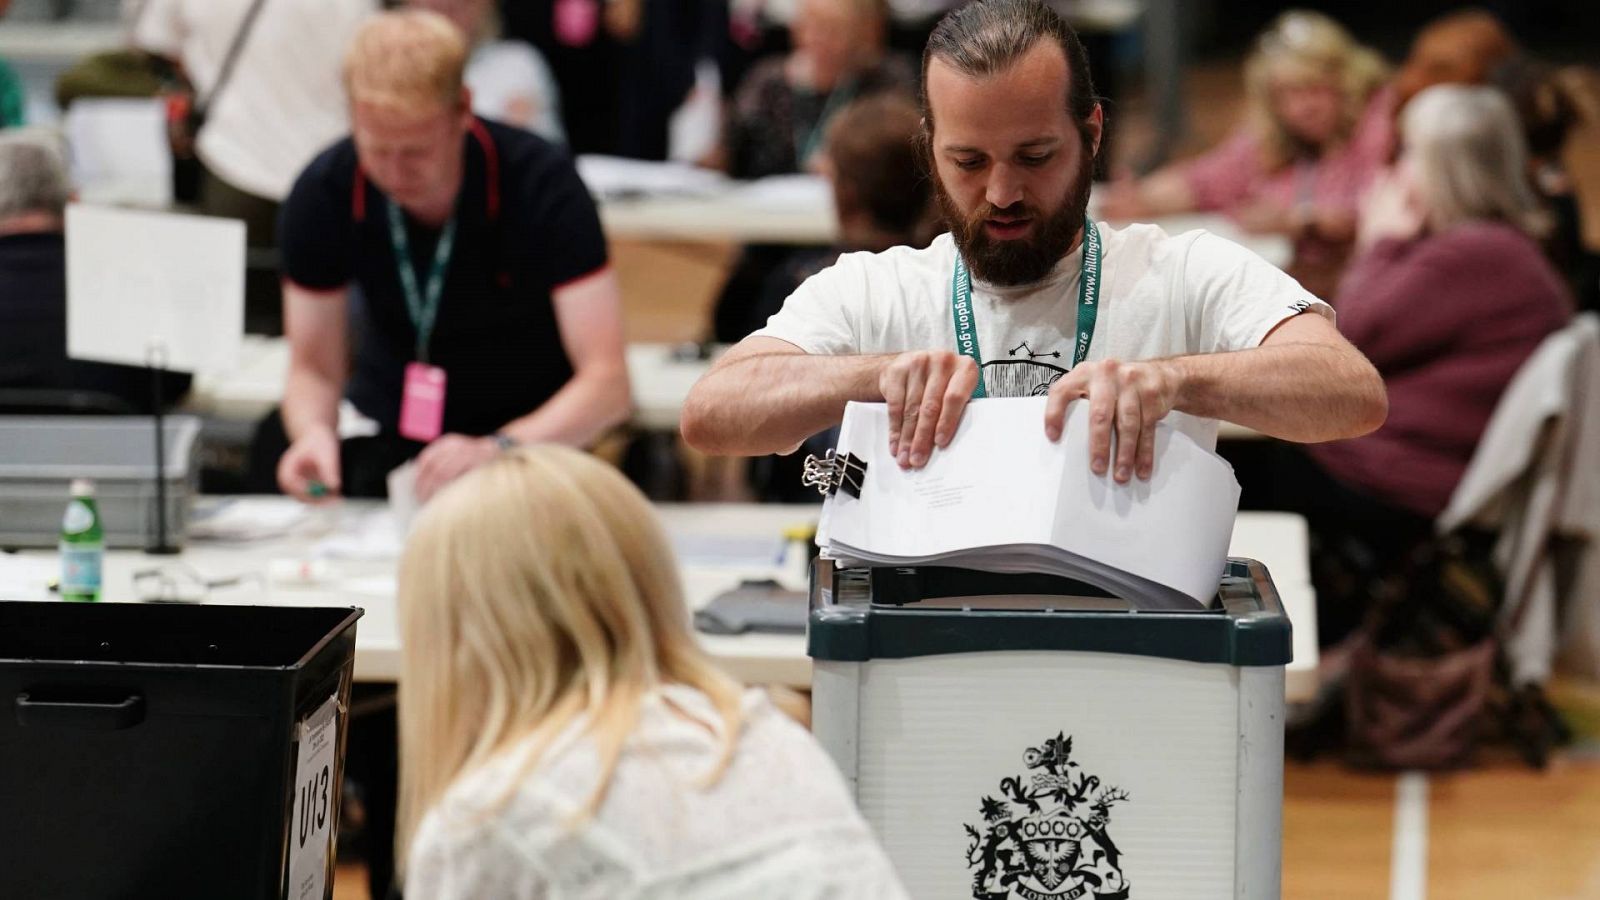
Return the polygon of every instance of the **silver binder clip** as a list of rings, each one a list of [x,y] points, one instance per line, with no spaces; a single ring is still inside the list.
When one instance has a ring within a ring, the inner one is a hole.
[[[817,488],[819,494],[825,497],[834,496],[841,487],[849,495],[859,499],[868,465],[865,461],[849,453],[840,456],[830,449],[821,458],[812,453],[805,458],[801,484]]]

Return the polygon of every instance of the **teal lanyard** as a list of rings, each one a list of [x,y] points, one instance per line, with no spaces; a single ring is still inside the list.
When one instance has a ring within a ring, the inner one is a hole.
[[[804,171],[811,156],[816,152],[825,132],[828,121],[837,110],[854,98],[856,91],[856,79],[851,79],[836,87],[830,94],[810,132],[802,138],[799,132],[798,122],[795,123],[794,138],[797,170]]]
[[[1084,229],[1083,258],[1077,314],[1077,333],[1073,361],[1074,368],[1086,358],[1092,341],[1099,307],[1098,298],[1102,258],[1100,238],[1092,220],[1086,219]],[[979,378],[972,394],[973,398],[985,398],[987,394],[982,375],[982,359],[972,301],[972,284],[969,271],[958,252],[953,276],[951,308],[955,330],[957,350],[974,361],[979,368]]]
[[[391,243],[408,310],[416,332],[416,359],[424,363],[428,363],[428,348],[440,305],[445,278],[452,254],[457,219],[453,213],[439,237],[424,293],[419,287],[410,252],[403,216],[397,204],[391,201],[386,204]]]

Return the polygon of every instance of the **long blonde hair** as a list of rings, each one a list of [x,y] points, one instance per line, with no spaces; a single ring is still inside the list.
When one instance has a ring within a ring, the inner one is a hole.
[[[1537,238],[1548,229],[1548,220],[1528,181],[1527,146],[1518,120],[1509,101],[1496,88],[1439,84],[1421,92],[1406,105],[1402,115],[1403,159],[1412,168],[1420,198],[1427,211],[1429,225],[1435,230],[1444,230],[1466,221],[1491,220],[1506,222]]]
[[[517,746],[519,770],[507,785],[506,800],[562,732],[579,721],[596,746],[601,769],[598,784],[578,819],[593,815],[603,802],[624,741],[637,722],[641,701],[664,683],[689,685],[705,694],[719,713],[722,759],[707,775],[708,785],[726,768],[741,727],[741,686],[714,666],[695,645],[669,545],[646,499],[613,468],[575,449],[543,446],[517,450],[482,467],[441,492],[421,514],[406,544],[399,575],[399,621],[403,650],[399,692],[400,772],[398,858],[403,860],[419,822],[456,779]]]
[[[1337,82],[1343,101],[1338,140],[1349,138],[1372,96],[1388,76],[1388,66],[1377,52],[1356,42],[1346,29],[1324,14],[1303,10],[1289,10],[1278,17],[1257,39],[1256,46],[1245,67],[1246,93],[1251,119],[1262,134],[1265,169],[1272,172],[1294,161],[1301,143],[1286,129],[1274,111],[1273,85],[1283,79],[1332,78]]]

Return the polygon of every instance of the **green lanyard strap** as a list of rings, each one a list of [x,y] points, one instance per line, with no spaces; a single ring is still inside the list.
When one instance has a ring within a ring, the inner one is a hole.
[[[1086,358],[1092,341],[1099,307],[1098,299],[1102,258],[1100,237],[1092,220],[1086,219],[1084,229],[1083,258],[1077,314],[1077,333],[1073,361],[1074,368]],[[951,307],[958,353],[973,359],[979,370],[979,379],[972,393],[973,399],[984,398],[987,394],[981,372],[983,363],[977,332],[975,312],[972,305],[972,283],[968,268],[958,252],[953,275]]]
[[[445,278],[452,254],[457,219],[453,213],[440,235],[426,283],[426,292],[420,291],[411,256],[403,216],[398,205],[391,201],[386,204],[390,238],[408,311],[416,331],[416,359],[424,363],[428,363],[428,349],[440,305]]]

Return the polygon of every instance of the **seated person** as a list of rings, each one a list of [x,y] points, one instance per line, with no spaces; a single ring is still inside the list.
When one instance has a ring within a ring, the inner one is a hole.
[[[437,13],[412,10],[378,14],[361,27],[345,63],[354,134],[320,154],[299,178],[281,216],[286,324],[292,355],[280,417],[292,443],[275,468],[283,491],[303,499],[327,493],[382,497],[387,472],[414,456],[418,460],[416,488],[421,499],[511,445],[528,442],[588,443],[627,416],[630,402],[623,346],[619,290],[593,203],[566,152],[525,131],[474,118],[462,77],[468,49],[459,29]],[[379,437],[351,440],[341,449],[338,428],[341,396],[379,426]],[[360,318],[348,312],[352,286],[359,287]],[[357,343],[353,375],[347,372],[351,330]],[[270,445],[270,420],[259,443]]]
[[[17,131],[0,135],[0,412],[33,412],[148,413],[154,411],[152,376],[145,368],[69,359],[67,355],[67,303],[64,213],[71,191],[63,156],[45,137]],[[171,407],[183,398],[190,386],[190,376],[171,372],[160,379],[163,407]]]
[[[880,252],[896,246],[927,247],[938,226],[931,185],[922,168],[919,143],[921,115],[913,101],[898,94],[886,93],[853,102],[832,120],[819,166],[831,185],[840,234],[839,245],[814,251],[798,250],[768,277],[747,321],[737,327],[745,335],[762,327],[807,278],[834,264],[842,253],[857,251]],[[814,490],[801,484],[804,452],[782,456],[770,456],[752,461],[749,473],[752,488],[759,499],[770,502],[803,502],[815,498]],[[821,453],[836,443],[836,431],[830,429],[807,440],[803,451]]]
[[[410,6],[433,10],[450,18],[467,36],[472,48],[464,78],[473,98],[473,111],[483,118],[529,130],[554,143],[565,143],[565,132],[560,118],[559,97],[553,74],[544,59],[527,41],[500,39],[500,16],[492,0],[411,0]]]
[[[754,305],[718,308],[718,314],[744,316],[740,322],[718,322],[718,330],[747,334],[759,328],[782,307],[784,300],[807,278],[834,263],[841,253],[857,251],[879,252],[897,246],[925,247],[935,234],[937,217],[928,180],[923,172],[917,142],[920,129],[920,114],[911,98],[894,93],[886,93],[853,102],[832,119],[818,166],[830,184],[839,231],[839,243],[832,247],[795,251],[766,279]]]
[[[400,569],[399,620],[403,646],[400,683],[401,825],[407,896],[440,900],[489,898],[750,897],[903,898],[905,893],[832,762],[804,728],[778,711],[764,693],[744,690],[707,659],[693,637],[668,542],[646,500],[615,469],[574,449],[540,445],[507,454],[448,487],[422,512],[408,541]]]
[[[925,247],[849,254],[802,285],[767,325],[722,356],[688,396],[681,421],[684,438],[705,453],[732,455],[783,454],[841,419],[847,401],[887,403],[891,450],[903,467],[920,468],[953,438],[969,398],[1047,396],[1042,429],[1059,440],[1069,403],[1089,402],[1091,472],[1124,483],[1153,475],[1156,424],[1164,419],[1207,449],[1214,447],[1219,418],[1281,438],[1309,442],[1364,435],[1384,420],[1384,389],[1373,367],[1338,334],[1327,307],[1283,273],[1237,245],[1197,230],[1175,237],[1147,224],[1113,228],[1085,218],[1103,122],[1083,48],[1070,24],[1037,0],[989,0],[957,8],[936,26],[923,57],[923,146],[928,148],[932,186],[950,231]]]
[[[722,156],[711,161],[736,178],[749,179],[817,170],[829,124],[851,101],[878,93],[895,92],[909,96],[915,84],[908,66],[885,51],[887,9],[881,0],[804,0],[797,8],[789,28],[795,48],[789,54],[760,62],[745,76],[725,117]],[[720,343],[732,343],[750,333],[752,319],[759,325],[769,310],[754,311],[767,279],[790,263],[795,247],[760,244],[744,247],[715,303],[713,338]]]
[[[1373,176],[1387,161],[1392,147],[1390,93],[1380,89],[1387,72],[1379,54],[1356,43],[1340,25],[1319,13],[1291,10],[1258,38],[1256,50],[1246,64],[1246,88],[1251,116],[1224,143],[1195,160],[1169,166],[1137,182],[1123,181],[1111,187],[1100,212],[1111,220],[1134,220],[1196,210],[1225,212],[1251,231],[1288,235],[1296,245],[1289,272],[1316,296],[1331,297],[1355,234],[1357,202]]]
[[[1572,308],[1570,293],[1537,244],[1548,222],[1525,178],[1527,152],[1516,116],[1500,92],[1485,87],[1437,86],[1423,91],[1407,105],[1402,118],[1403,150],[1394,175],[1376,185],[1363,211],[1360,251],[1335,300],[1342,332],[1376,365],[1388,388],[1390,411],[1387,422],[1374,433],[1355,439],[1311,446],[1275,480],[1284,489],[1274,506],[1304,512],[1325,547],[1355,537],[1374,552],[1373,570],[1381,570],[1431,532],[1433,519],[1446,507],[1506,386],[1543,339],[1567,324]],[[1327,607],[1340,606],[1330,586]]]

